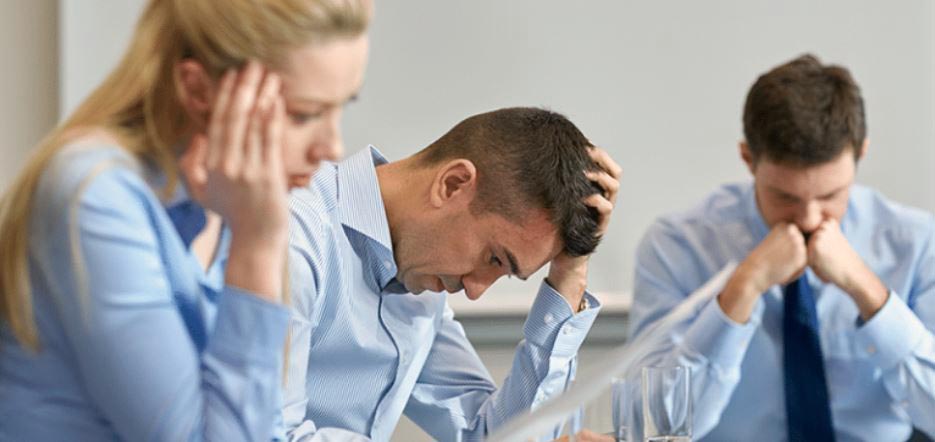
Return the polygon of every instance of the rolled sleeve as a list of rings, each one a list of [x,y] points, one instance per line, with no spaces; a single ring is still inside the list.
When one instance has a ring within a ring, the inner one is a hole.
[[[722,310],[718,301],[715,297],[709,301],[699,314],[697,318],[686,331],[682,345],[688,350],[701,355],[714,365],[723,368],[737,367],[741,364],[746,350],[755,333],[759,326],[763,308],[762,301],[758,301],[750,320],[744,324],[737,323],[728,317]]]
[[[585,296],[590,307],[586,310],[575,314],[564,297],[560,294],[545,281],[543,281],[524,326],[524,334],[527,341],[532,344],[543,348],[550,349],[553,356],[572,358],[577,352],[588,333],[601,308],[600,302],[590,293],[586,291]]]
[[[855,338],[859,351],[871,359],[876,366],[885,371],[893,367],[901,361],[910,356],[914,348],[918,346],[927,333],[926,327],[899,296],[891,291],[885,304],[873,317],[857,330]]]

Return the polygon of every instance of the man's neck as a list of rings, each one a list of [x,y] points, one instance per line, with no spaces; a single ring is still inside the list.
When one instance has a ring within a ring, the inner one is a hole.
[[[406,222],[408,217],[412,215],[418,206],[420,189],[422,189],[425,177],[424,171],[414,166],[412,157],[381,165],[376,167],[377,179],[386,213],[388,226],[393,244],[395,245],[397,239],[396,235],[399,230],[399,226]]]

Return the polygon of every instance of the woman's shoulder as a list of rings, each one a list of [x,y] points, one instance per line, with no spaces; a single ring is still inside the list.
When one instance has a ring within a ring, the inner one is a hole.
[[[67,219],[70,212],[77,205],[105,208],[115,212],[132,211],[158,202],[158,198],[149,183],[151,174],[142,163],[116,140],[108,137],[95,136],[70,139],[58,149],[43,169],[33,196],[33,207],[35,214],[45,219]]]

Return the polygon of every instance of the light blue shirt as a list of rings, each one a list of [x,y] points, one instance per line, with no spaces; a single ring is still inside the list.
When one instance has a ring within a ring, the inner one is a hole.
[[[312,185],[313,191],[295,191],[291,204],[293,217],[290,260],[291,289],[294,311],[290,333],[290,348],[283,418],[291,439],[332,440],[389,440],[403,412],[438,441],[478,440],[511,417],[531,409],[564,390],[574,372],[577,351],[600,309],[597,300],[587,293],[591,308],[575,315],[566,300],[543,281],[524,328],[525,339],[519,344],[511,371],[499,390],[448,307],[444,293],[410,294],[395,278],[397,268],[375,166],[387,162],[373,147],[362,151],[339,164],[322,166]]]
[[[41,352],[34,354],[19,346],[7,325],[0,326],[0,440],[33,441],[58,440],[270,440],[279,411],[282,355],[289,318],[288,310],[222,283],[228,240],[225,233],[214,264],[204,273],[188,245],[204,224],[204,212],[181,191],[165,206],[152,190],[164,179],[138,167],[123,150],[112,146],[70,146],[60,152],[45,171],[36,192],[30,225],[29,254],[35,316],[41,343]]]
[[[893,203],[871,189],[854,184],[841,228],[850,245],[892,291],[883,308],[865,324],[858,324],[859,311],[851,298],[835,285],[822,283],[810,270],[806,273],[815,293],[834,427],[838,441],[905,441],[913,425],[935,436],[935,229],[935,220],[930,214]],[[787,435],[783,377],[782,323],[783,305],[781,287],[775,286],[761,297],[748,324],[731,322],[714,299],[672,334],[669,348],[659,350],[655,362],[683,364],[692,367],[695,401],[695,439],[707,441],[786,441]],[[751,184],[725,186],[685,213],[664,217],[652,226],[638,247],[631,329],[634,336],[707,281],[730,261],[741,262],[769,233],[758,209]]]

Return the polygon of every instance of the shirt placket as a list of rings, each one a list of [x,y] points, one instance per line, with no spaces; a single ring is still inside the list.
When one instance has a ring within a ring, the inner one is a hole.
[[[379,308],[380,325],[390,338],[396,350],[396,362],[394,367],[393,382],[380,399],[374,417],[374,421],[370,436],[375,440],[388,440],[395,426],[395,422],[389,423],[385,422],[387,414],[391,412],[390,408],[394,405],[393,397],[395,397],[412,361],[413,352],[410,344],[399,329],[400,325],[387,307],[388,297],[393,294],[381,293]]]

